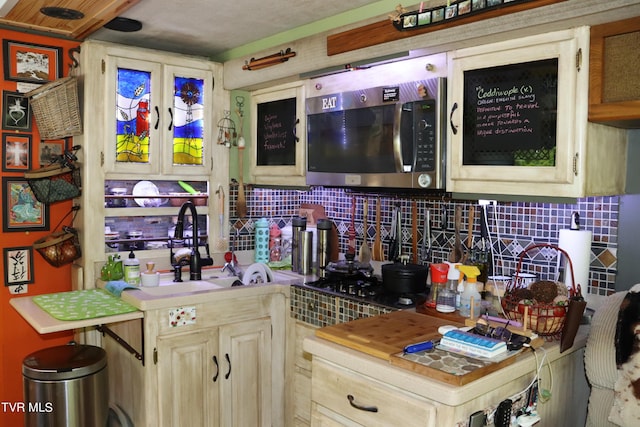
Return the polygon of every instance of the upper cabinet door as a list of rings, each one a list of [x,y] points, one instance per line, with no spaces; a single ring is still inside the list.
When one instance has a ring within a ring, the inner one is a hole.
[[[160,108],[163,102],[161,90],[162,80],[161,81],[162,66],[158,63],[108,56],[105,60],[106,88],[105,92],[106,110],[105,172],[112,172],[157,174],[160,170],[162,151],[162,137],[160,129]]]
[[[600,178],[594,164],[611,165],[611,170],[623,169],[625,145],[618,136],[587,125],[588,61],[588,27],[577,28],[455,51],[450,54],[449,106],[450,110],[447,180],[447,191],[459,193],[503,194],[533,196],[579,197],[587,195],[615,194],[621,190],[619,176]]]
[[[211,71],[174,66],[164,66],[164,87],[169,89],[165,94],[169,122],[165,124],[166,139],[164,145],[165,150],[163,171],[173,174],[184,175],[201,175],[208,174],[210,170],[212,139],[213,77]]]
[[[306,157],[306,117],[304,111],[304,88],[300,82],[294,85],[284,86],[253,92],[251,97],[252,137],[252,156],[251,160],[252,180],[257,184],[267,184],[296,186],[305,185]]]

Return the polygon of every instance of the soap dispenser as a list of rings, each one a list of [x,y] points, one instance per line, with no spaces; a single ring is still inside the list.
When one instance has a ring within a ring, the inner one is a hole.
[[[481,296],[477,288],[477,278],[480,273],[478,266],[463,265],[457,266],[457,267],[465,277],[464,286],[464,290],[460,296],[460,303],[459,314],[464,317],[471,317],[473,312],[473,317],[477,317],[479,315],[481,308]]]
[[[124,279],[129,285],[138,286],[140,285],[140,261],[136,257],[132,249],[128,257],[124,262]]]

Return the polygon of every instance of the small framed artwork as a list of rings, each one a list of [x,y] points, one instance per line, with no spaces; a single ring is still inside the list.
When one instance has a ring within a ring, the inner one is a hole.
[[[472,10],[474,11],[478,10],[483,9],[486,7],[486,0],[472,0]]]
[[[44,141],[40,142],[39,147],[39,160],[40,168],[51,164],[55,162],[63,153],[65,145],[65,140],[47,140],[46,142]]]
[[[3,157],[2,168],[3,171],[13,171],[24,172],[31,169],[31,135],[4,133],[2,135],[2,159]]]
[[[9,248],[4,248],[4,259],[5,281],[5,286],[15,286],[27,284],[35,282],[34,281],[33,251],[32,247],[13,247]]]
[[[33,83],[45,83],[53,81],[62,76],[63,66],[61,58],[63,48],[38,44],[26,43],[10,40],[3,40],[4,80]]]
[[[455,17],[458,16],[458,4],[451,4],[445,8],[445,19],[450,19]]]
[[[445,15],[445,11],[444,7],[443,7],[432,10],[432,16],[431,18],[432,22],[438,22],[444,20]]]
[[[410,15],[405,15],[403,18],[403,28],[411,28],[416,26],[417,24],[417,15],[415,14],[408,14]]]
[[[431,23],[431,11],[426,11],[418,13],[418,25],[427,25]]]
[[[471,12],[471,0],[463,0],[458,3],[458,15],[462,15]]]
[[[2,128],[6,130],[13,130],[29,132],[32,130],[31,113],[31,109],[29,99],[22,94],[17,92],[3,91],[2,117],[3,116]]]
[[[42,203],[37,200],[28,183],[24,178],[10,177],[2,177],[2,206],[3,232],[10,232],[40,230],[49,230],[49,208],[48,204]]]
[[[502,4],[502,0],[487,0],[487,6],[490,7],[496,6]]]

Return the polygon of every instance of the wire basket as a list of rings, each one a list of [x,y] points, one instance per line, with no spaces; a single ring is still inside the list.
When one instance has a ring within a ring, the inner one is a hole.
[[[523,281],[516,279],[520,273],[524,257],[529,250],[536,248],[547,247],[554,248],[566,256],[573,283],[575,283],[575,277],[572,262],[567,252],[556,246],[548,244],[537,244],[529,247],[520,254],[515,278],[507,286],[504,296],[501,301],[505,314],[512,320],[520,322],[525,327],[542,336],[552,338],[559,337],[562,331],[569,305],[568,300],[580,293],[580,285],[576,284],[571,288],[567,288],[563,283],[556,283],[558,290],[558,295],[564,303],[556,302],[542,302],[522,297],[527,295],[527,286],[523,285]]]
[[[75,229],[71,227],[63,227],[62,231],[57,231],[34,242],[33,246],[48,263],[55,267],[59,267],[68,264],[81,257],[81,251],[77,233]]]
[[[79,196],[81,192],[81,185],[80,170],[73,166],[63,166],[59,164],[54,164],[37,170],[25,172],[24,176],[32,190],[37,200],[42,203],[51,203],[59,201],[68,200]]]
[[[70,76],[55,80],[36,89],[27,93],[38,128],[41,139],[46,140],[59,139],[71,136],[82,134],[81,117],[78,99],[78,81],[77,77]]]

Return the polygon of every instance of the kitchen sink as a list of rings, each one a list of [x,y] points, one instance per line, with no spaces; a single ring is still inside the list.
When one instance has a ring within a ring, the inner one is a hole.
[[[169,296],[175,294],[191,293],[208,291],[227,288],[230,288],[237,279],[235,276],[223,277],[213,276],[203,280],[191,280],[180,282],[174,282],[169,279],[161,280],[160,285],[155,287],[140,287],[139,290],[149,295],[156,296]]]

